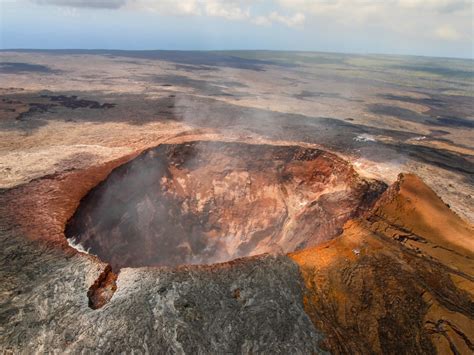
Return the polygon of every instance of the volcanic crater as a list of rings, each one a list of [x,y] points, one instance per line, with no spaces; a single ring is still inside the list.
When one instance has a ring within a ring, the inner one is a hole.
[[[329,152],[309,147],[212,141],[194,141],[177,144],[163,144],[143,152],[137,157],[112,171],[108,177],[88,193],[81,201],[77,210],[67,224],[65,234],[68,239],[111,265],[115,272],[124,267],[171,266],[220,263],[243,257],[266,253],[286,253],[315,245],[339,235],[346,221],[367,211],[386,188],[385,183],[361,178],[348,162]]]

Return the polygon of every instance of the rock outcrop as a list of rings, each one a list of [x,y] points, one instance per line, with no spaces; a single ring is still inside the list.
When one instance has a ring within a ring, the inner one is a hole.
[[[365,218],[352,220],[347,223],[341,236],[327,243],[291,254],[291,258],[299,265],[306,285],[305,308],[317,328],[327,335],[323,347],[334,353],[441,353],[468,354],[474,352],[474,305],[473,300],[474,230],[450,210],[420,179],[413,175],[400,175],[399,180],[389,188]]]

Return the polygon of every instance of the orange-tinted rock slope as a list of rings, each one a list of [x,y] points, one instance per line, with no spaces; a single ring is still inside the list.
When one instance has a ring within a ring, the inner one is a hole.
[[[327,336],[322,345],[333,353],[440,353],[471,354],[474,350],[473,341],[474,337],[473,276],[474,259],[473,228],[451,211],[430,188],[414,175],[400,175],[398,181],[385,192],[371,212],[364,217],[347,222],[341,236],[324,244],[290,254],[291,258],[299,265],[307,289],[304,296],[305,309],[316,327]]]

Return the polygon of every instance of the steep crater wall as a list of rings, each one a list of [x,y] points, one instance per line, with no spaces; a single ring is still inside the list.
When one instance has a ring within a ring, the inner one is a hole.
[[[117,168],[107,178],[83,198],[78,209],[66,225],[66,236],[110,264],[116,270],[125,267],[156,266],[175,266],[185,264],[208,264],[228,261],[236,258],[271,252],[290,252],[314,245],[339,235],[345,221],[366,211],[386,188],[383,183],[365,180],[359,177],[350,164],[333,154],[321,150],[297,146],[281,146],[227,142],[196,141],[182,144],[164,144],[144,152],[132,161]]]

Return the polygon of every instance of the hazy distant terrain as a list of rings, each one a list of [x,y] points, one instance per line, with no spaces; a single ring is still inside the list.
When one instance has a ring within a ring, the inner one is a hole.
[[[247,51],[215,52],[67,50],[49,51],[23,51],[1,51],[0,77],[2,85],[0,163],[2,187],[10,187],[36,177],[66,168],[73,157],[88,156],[80,161],[84,164],[111,159],[129,150],[152,146],[171,136],[196,129],[233,136],[249,136],[320,144],[346,156],[364,171],[389,182],[394,180],[399,171],[412,171],[427,179],[454,209],[464,217],[474,220],[469,207],[472,203],[473,149],[474,133],[473,82],[474,72],[472,60],[374,55],[355,55],[303,52]],[[53,146],[65,147],[52,154]]]

